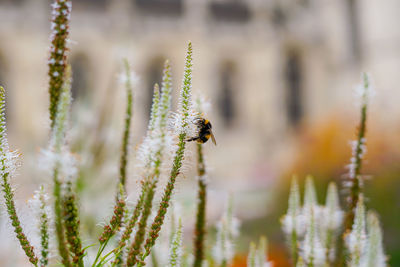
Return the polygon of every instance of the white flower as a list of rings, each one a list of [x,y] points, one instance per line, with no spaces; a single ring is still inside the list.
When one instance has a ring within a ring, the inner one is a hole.
[[[354,221],[351,232],[346,236],[346,244],[350,254],[349,256],[350,260],[349,264],[353,267],[359,266],[361,258],[361,256],[365,253],[365,249],[367,244],[366,226],[365,219],[365,207],[363,201],[363,196],[359,194],[359,197],[356,208]]]
[[[136,72],[135,72],[131,70],[127,75],[126,71],[121,72],[118,77],[118,80],[120,83],[125,85],[128,81],[132,86],[136,86],[139,83],[140,79]]]
[[[75,157],[69,152],[67,147],[63,147],[60,153],[56,153],[53,149],[43,149],[40,151],[38,163],[40,169],[49,173],[49,174],[53,174],[54,169],[57,167],[60,175],[63,178],[69,180],[77,176],[78,169],[77,168],[77,161]]]
[[[321,226],[324,230],[331,230],[335,231],[339,229],[343,222],[344,212],[340,208],[339,203],[339,199],[336,185],[333,182],[328,185],[328,191],[326,199],[326,206],[322,207],[321,212],[320,220]]]
[[[365,252],[361,257],[360,264],[361,267],[367,267],[371,266],[378,267],[383,267],[387,266],[386,263],[386,257],[384,253],[382,242],[382,233],[377,215],[373,212],[368,212],[368,239]]]
[[[305,236],[302,247],[302,256],[306,263],[316,267],[320,266],[324,266],[325,262],[325,250],[321,242],[319,235],[317,221],[314,213],[314,209],[312,207],[310,210],[310,219]]]
[[[51,3],[51,6],[54,10],[59,8],[60,6],[56,0],[52,5]]]
[[[43,186],[41,186],[40,189],[35,191],[33,197],[28,202],[34,212],[35,212],[38,219],[38,224],[39,226],[46,222],[42,221],[45,219],[48,221],[50,217],[51,213],[51,208],[48,204],[49,199],[50,199],[49,195],[45,192]],[[45,223],[48,224],[48,222]]]
[[[9,151],[11,150],[5,151],[3,150],[1,154],[0,155],[0,160],[3,161],[4,159],[4,170],[0,169],[0,175],[2,175],[2,176],[7,173],[8,173],[9,177],[11,176],[11,177],[15,175],[15,173],[19,167],[20,166],[20,162],[19,159],[20,155],[18,151]]]
[[[169,259],[168,264],[169,267],[180,267],[181,265],[181,261],[183,252],[182,245],[182,226],[181,219],[179,219],[178,226],[174,234],[173,235],[172,241],[170,245]]]
[[[233,211],[232,200],[229,198],[227,207],[221,219],[217,224],[217,236],[216,243],[213,249],[213,255],[216,262],[220,265],[224,263],[229,264],[234,256],[234,240],[239,234],[240,221],[233,216]]]
[[[198,135],[198,127],[196,122],[197,122],[200,117],[200,114],[196,111],[194,109],[190,109],[185,115],[181,113],[173,113],[171,118],[170,125],[170,129],[171,127],[174,131],[176,135],[181,135],[179,134],[185,133],[187,137],[194,137]]]
[[[261,237],[260,240],[258,248],[256,248],[255,244],[251,243],[247,262],[247,266],[250,267],[272,267],[272,263],[268,261],[267,256],[266,258],[267,246],[267,241],[266,237]]]
[[[291,239],[291,235],[295,232],[297,236],[302,236],[304,233],[306,228],[305,219],[304,214],[303,216],[300,200],[300,196],[299,187],[296,178],[293,178],[292,181],[289,198],[289,205],[288,210],[286,215],[284,215],[281,221],[283,230],[287,235],[289,240]]]
[[[69,12],[70,12],[72,8],[72,4],[71,1],[67,1],[69,2],[66,2],[66,6],[67,6]]]

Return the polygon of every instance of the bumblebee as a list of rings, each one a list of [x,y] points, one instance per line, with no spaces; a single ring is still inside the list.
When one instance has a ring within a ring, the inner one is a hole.
[[[214,145],[216,145],[216,140],[213,134],[212,130],[212,126],[209,120],[202,118],[198,118],[195,122],[196,126],[197,124],[198,132],[198,136],[187,139],[186,141],[196,141],[201,144],[206,143],[210,138],[211,137],[212,142],[213,140]]]

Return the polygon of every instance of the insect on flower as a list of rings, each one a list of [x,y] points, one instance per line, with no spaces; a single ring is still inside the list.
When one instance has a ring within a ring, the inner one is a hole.
[[[212,130],[212,126],[209,120],[202,118],[197,118],[194,123],[197,125],[197,129],[198,131],[197,136],[187,139],[186,141],[196,141],[201,144],[205,143],[211,138],[215,146],[216,144],[216,140],[213,134]]]

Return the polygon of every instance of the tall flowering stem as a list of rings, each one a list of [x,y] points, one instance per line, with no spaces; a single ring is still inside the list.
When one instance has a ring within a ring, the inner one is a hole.
[[[94,262],[93,262],[92,266],[96,266],[96,264],[107,245],[112,236],[114,236],[121,226],[125,210],[126,203],[124,190],[122,184],[120,184],[120,190],[117,198],[117,202],[115,206],[114,205],[114,210],[113,215],[109,223],[104,226],[103,231],[99,238],[100,246]]]
[[[321,233],[323,238],[324,245],[326,250],[326,259],[328,263],[333,263],[336,251],[335,251],[337,236],[342,227],[343,219],[343,212],[340,208],[339,202],[339,198],[336,185],[333,181],[328,185],[328,190],[326,198],[326,202],[325,207],[322,208],[322,216],[320,222]]]
[[[50,78],[49,83],[50,105],[49,107],[51,123],[51,127],[54,128],[59,99],[64,82],[66,63],[66,50],[67,52],[66,44],[69,32],[69,23],[72,5],[70,0],[55,0],[52,6],[51,38],[50,55],[48,63],[49,69],[48,74]]]
[[[198,192],[197,209],[195,229],[194,244],[194,267],[201,267],[204,257],[204,243],[206,231],[205,229],[206,223],[206,203],[207,195],[206,172],[204,158],[203,153],[202,144],[197,144],[197,164],[198,186]],[[203,111],[199,110],[200,114]]]
[[[124,131],[123,135],[121,152],[120,163],[120,180],[119,182],[125,189],[127,160],[129,140],[131,124],[132,116],[133,97],[132,84],[130,72],[131,72],[129,64],[127,60],[124,60],[125,74],[126,76],[125,85],[127,93],[127,100],[126,98],[127,103],[125,115],[125,120]]]
[[[130,249],[129,252],[127,263],[128,266],[133,266],[137,261],[137,257],[140,253],[141,247],[143,242],[145,238],[147,222],[149,216],[151,212],[152,207],[152,203],[154,196],[159,174],[160,174],[160,168],[161,162],[160,153],[156,152],[155,155],[152,153],[154,150],[153,146],[149,145],[150,146],[143,148],[149,150],[145,155],[148,161],[145,164],[147,169],[150,165],[154,165],[154,170],[150,170],[146,173],[150,177],[145,177],[146,181],[141,185],[143,185],[142,189],[145,195],[144,199],[142,212],[141,217],[138,224],[138,229],[135,235],[135,237]],[[153,101],[151,110],[151,114],[149,124],[149,130],[143,145],[145,145],[155,140],[156,129],[157,123],[159,119],[159,112],[160,98],[159,87],[156,83],[154,87]]]
[[[362,162],[363,156],[366,151],[366,127],[367,113],[368,99],[371,88],[369,78],[367,74],[363,72],[363,85],[361,99],[361,114],[360,123],[358,129],[358,133],[357,140],[353,144],[352,156],[351,161],[349,165],[349,180],[350,192],[348,210],[346,215],[345,224],[345,230],[350,231],[354,219],[355,209],[357,205],[358,199],[363,183],[361,175]]]
[[[382,232],[377,214],[373,212],[368,212],[367,222],[368,226],[368,243],[365,250],[366,250],[361,260],[361,266],[370,266],[383,267],[387,266],[386,261],[386,257],[384,253],[382,242]]]
[[[170,68],[169,62],[167,60],[165,63],[161,95],[159,95],[158,85],[156,83],[154,93],[152,109],[151,110],[151,118],[149,124],[149,130],[145,142],[154,143],[147,148],[148,149],[154,152],[149,155],[149,161],[146,165],[152,166],[149,171],[149,177],[145,177],[149,181],[141,217],[135,237],[129,252],[128,260],[127,262],[128,266],[133,266],[137,261],[137,257],[141,252],[141,248],[146,236],[146,229],[148,217],[150,216],[155,192],[161,171],[160,170],[165,148],[166,137],[167,117],[170,110],[171,102],[171,92],[172,88]]]
[[[33,209],[37,211],[38,222],[41,248],[40,266],[48,266],[49,260],[49,222],[50,212],[49,208],[47,204],[49,197],[45,192],[42,185],[39,190],[35,191],[33,198],[29,201]]]
[[[178,226],[176,230],[173,234],[172,240],[171,240],[169,256],[168,267],[180,267],[181,265],[182,251],[182,234],[182,223],[180,217],[179,219]]]
[[[132,233],[134,227],[141,213],[143,206],[146,190],[143,190],[147,187],[146,185],[142,185],[142,190],[131,216],[128,222],[126,223],[125,228],[119,241],[118,244],[117,248],[114,249],[115,253],[115,259],[112,263],[112,266],[118,266],[122,264],[123,249],[125,248],[126,244],[130,237]]]
[[[293,177],[290,190],[288,205],[288,209],[287,214],[283,217],[281,221],[283,228],[284,232],[286,233],[288,242],[290,245],[292,259],[294,264],[297,262],[298,254],[298,249],[299,237],[302,233],[301,209],[300,194],[299,186],[296,177]]]
[[[64,220],[66,237],[69,244],[69,250],[73,256],[72,258],[73,262],[73,266],[83,267],[83,260],[84,250],[82,250],[82,242],[80,237],[79,228],[80,224],[77,205],[76,204],[76,197],[72,187],[72,182],[68,180],[66,187],[66,192],[63,198],[63,216]]]
[[[192,44],[189,42],[188,47],[182,89],[181,88],[178,122],[178,143],[173,162],[173,165],[170,173],[168,182],[166,186],[155,218],[150,228],[149,233],[144,246],[145,251],[141,257],[141,261],[137,262],[139,267],[145,265],[144,261],[149,254],[157,239],[165,218],[170,202],[171,197],[174,190],[176,179],[181,170],[183,162],[187,135],[190,127],[190,123],[193,123],[192,119],[190,115],[192,106],[191,97],[192,71]]]
[[[248,256],[247,261],[247,266],[250,267],[268,267],[272,266],[272,263],[268,261],[266,254],[267,250],[267,239],[265,236],[261,237],[259,243],[259,247],[257,248],[254,242],[251,242]]]
[[[128,158],[128,150],[132,117],[133,107],[133,82],[134,77],[131,72],[131,68],[127,59],[124,59],[124,71],[122,75],[122,80],[125,86],[127,95],[126,98],[126,104],[125,119],[124,130],[122,140],[120,162],[119,180],[119,184],[120,188],[116,198],[116,202],[114,206],[114,214],[109,224],[105,225],[103,232],[99,238],[100,246],[94,262],[92,266],[96,266],[96,264],[107,245],[110,239],[120,227],[122,223],[124,213],[126,204],[125,199],[126,181],[126,177]]]
[[[365,207],[362,194],[358,198],[355,214],[354,222],[353,222],[351,231],[346,237],[346,243],[349,253],[349,266],[355,267],[360,266],[362,255],[365,254],[365,249],[367,244],[366,223]]]
[[[256,261],[256,252],[257,254],[256,244],[253,242],[251,242],[250,245],[249,252],[247,260],[247,266],[250,267],[258,267]]]
[[[65,136],[67,124],[67,119],[71,98],[70,94],[71,86],[71,77],[70,68],[68,68],[66,74],[66,80],[63,86],[62,91],[58,105],[57,114],[50,144],[50,148],[55,155],[56,159],[53,168],[53,174],[54,190],[53,188],[54,202],[55,226],[59,253],[62,258],[62,263],[67,267],[71,265],[69,254],[66,243],[64,228],[62,203],[63,203],[61,188],[62,182],[61,178],[62,178],[60,157],[62,153],[62,148],[65,143]]]
[[[14,199],[14,193],[9,180],[12,177],[16,167],[16,161],[18,157],[18,154],[10,151],[8,143],[6,131],[5,108],[5,92],[4,88],[0,86],[0,159],[1,167],[0,165],[1,183],[2,191],[4,192],[4,196],[7,212],[10,219],[18,240],[21,246],[29,260],[34,266],[38,266],[38,259],[34,251],[34,247],[30,243],[23,231],[19,218],[17,214]]]
[[[146,194],[146,196],[144,201],[144,205],[142,210],[142,214],[138,224],[138,229],[135,235],[135,237],[129,252],[127,263],[127,266],[131,266],[135,265],[137,261],[137,257],[140,253],[143,241],[144,241],[146,232],[147,220],[150,215],[152,206],[152,201],[154,197],[156,184],[152,183],[147,187]]]
[[[214,246],[213,253],[214,258],[218,266],[224,267],[229,266],[233,258],[234,254],[234,239],[238,236],[239,232],[239,222],[233,215],[233,200],[231,195],[229,197],[226,209],[220,220],[217,224],[216,242]]]

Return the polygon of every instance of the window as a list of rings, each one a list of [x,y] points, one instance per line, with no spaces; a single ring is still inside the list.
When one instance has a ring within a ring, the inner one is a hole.
[[[24,1],[25,0],[0,0],[0,5],[4,3],[7,4],[17,5],[17,6],[22,4]]]
[[[72,75],[72,80],[71,93],[73,101],[77,101],[84,100],[88,99],[89,88],[89,66],[87,57],[84,54],[80,53],[73,56],[71,61]]]
[[[246,4],[242,2],[238,1],[230,0],[231,1],[217,2],[210,2],[209,6],[211,14],[214,20],[218,21],[241,22],[246,22],[250,20],[251,16],[250,10]]]
[[[219,75],[220,79],[219,83],[220,88],[218,98],[218,104],[219,112],[223,119],[224,123],[226,127],[230,127],[233,123],[235,116],[235,100],[234,79],[236,70],[235,65],[231,62],[226,62],[222,64]]]
[[[359,21],[359,16],[357,2],[356,0],[346,0],[347,12],[347,18],[349,25],[348,29],[348,34],[350,42],[349,47],[350,45],[350,51],[353,59],[357,62],[359,62],[361,58],[360,39]]]
[[[135,0],[136,6],[141,9],[141,11],[151,14],[162,15],[176,15],[174,16],[181,15],[183,12],[183,1],[181,0]]]
[[[288,119],[289,123],[293,126],[297,126],[301,119],[303,114],[302,101],[302,74],[300,57],[298,53],[294,51],[290,51],[286,56],[286,60],[284,72],[286,84],[286,107]]]
[[[72,3],[74,10],[75,8],[80,9],[85,9],[89,10],[96,9],[104,9],[107,7],[108,1],[109,0],[72,0]]]

